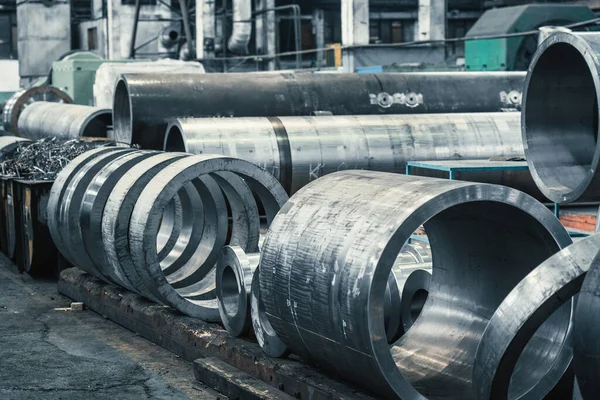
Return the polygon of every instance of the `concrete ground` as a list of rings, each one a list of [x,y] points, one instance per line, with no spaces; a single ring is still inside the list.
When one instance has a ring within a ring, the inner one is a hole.
[[[223,398],[214,391],[206,388],[194,379],[192,365],[160,347],[109,321],[91,311],[64,311],[70,306],[71,300],[59,294],[56,289],[56,282],[34,280],[25,274],[19,274],[16,267],[0,252],[0,400],[26,400],[30,399],[59,400],[91,400],[102,399],[113,400],[166,399],[213,399]]]

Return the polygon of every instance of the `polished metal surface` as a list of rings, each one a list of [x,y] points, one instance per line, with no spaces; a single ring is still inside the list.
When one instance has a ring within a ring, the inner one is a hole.
[[[3,111],[3,124],[4,130],[13,134],[19,136],[18,122],[20,115],[26,107],[36,102],[41,102],[72,103],[72,99],[66,93],[55,87],[41,85],[43,86],[34,86],[30,88],[25,88],[18,91],[6,102]]]
[[[240,246],[226,246],[222,248],[217,266],[216,275],[216,290],[221,320],[228,333],[233,336],[238,337],[248,333],[251,327],[250,301],[252,279],[259,262],[260,257],[260,253],[246,253]]]
[[[600,157],[598,134],[600,87],[600,61],[598,57],[600,50],[600,33],[574,33],[559,32],[546,39],[534,55],[526,80],[523,99],[522,132],[525,154],[533,177],[543,194],[555,203],[569,203],[575,201],[598,201],[600,197],[600,174],[598,174],[598,165]]]
[[[139,145],[143,148],[162,149],[165,130],[170,119],[181,117],[247,117],[258,116],[269,117],[311,115],[314,111],[328,111],[335,115],[446,113],[451,112],[496,112],[508,109],[515,110],[520,107],[521,92],[525,74],[520,72],[451,72],[443,73],[328,74],[294,73],[247,74],[239,73],[193,75],[189,74],[166,75],[152,74],[124,74],[116,86],[113,110],[115,140]]]
[[[535,399],[543,399],[558,382],[569,366],[573,357],[571,329],[571,321],[573,304],[572,297],[579,292],[587,272],[594,265],[598,263],[597,259],[600,252],[600,235],[594,235],[574,243],[551,257],[536,268],[521,281],[502,302],[491,319],[481,339],[473,372],[473,384],[477,399],[496,399],[517,398],[519,393],[527,393],[526,398]],[[591,315],[584,305],[580,312],[582,295],[577,300],[577,313],[586,320]],[[586,335],[595,327],[595,323],[582,327]],[[536,386],[531,387],[530,381],[540,381]],[[597,342],[598,335],[594,335],[592,343]],[[594,376],[595,381],[599,377],[590,370]],[[522,379],[510,379],[517,375]]]
[[[189,219],[194,228],[215,221],[215,228],[227,227],[228,213],[223,195],[219,188],[217,173],[225,172],[234,174],[241,178],[258,199],[263,207],[269,224],[287,200],[287,195],[276,179],[257,166],[249,162],[237,159],[212,155],[183,157],[163,168],[151,179],[141,192],[131,214],[129,225],[129,249],[135,270],[144,285],[154,287],[156,296],[163,302],[188,315],[208,321],[219,321],[220,317],[215,294],[215,265],[221,247],[226,244],[226,228],[221,237],[218,229],[205,230],[202,236],[211,237],[206,245],[198,245],[199,251],[189,256],[190,262],[167,276],[157,256],[157,236],[165,207],[177,194],[183,203],[182,189],[188,189],[190,194],[195,191],[201,200],[204,220],[202,225],[197,223],[198,215],[182,216],[184,223]],[[183,283],[183,278],[194,276],[193,280]],[[258,244],[258,231],[254,246],[256,252]],[[173,282],[173,275],[177,275],[177,282]],[[231,215],[234,220],[241,216]],[[210,188],[211,183],[215,185],[215,189]],[[254,216],[258,221],[258,211]],[[189,208],[195,211],[197,206]]]
[[[260,289],[266,315],[279,338],[291,351],[383,396],[405,399],[467,399],[473,396],[472,376],[477,347],[487,324],[502,301],[530,271],[571,242],[569,235],[550,210],[528,195],[503,186],[365,171],[344,171],[328,175],[310,184],[293,196],[271,225],[261,251],[260,272]],[[402,246],[422,224],[431,245],[433,270],[428,296],[421,313],[408,332],[392,345],[388,343],[384,325],[384,293],[392,267]],[[539,384],[538,375],[523,371],[512,378],[522,382],[525,388]],[[527,361],[530,366],[546,360],[543,350],[547,348],[543,341]]]
[[[81,137],[106,137],[108,129],[112,126],[112,110],[80,105],[46,102],[39,101],[27,106],[20,115],[18,122],[19,136],[26,137],[32,139],[40,139],[48,137],[57,137],[61,139],[73,139]]]
[[[578,296],[573,325],[573,336],[574,368],[582,399],[587,400],[597,399],[600,392],[600,298],[600,243],[600,233],[583,240],[596,243],[596,253],[591,262]]]
[[[290,350],[280,339],[270,323],[268,318],[265,312],[264,303],[261,297],[260,283],[259,278],[259,267],[257,267],[254,272],[251,284],[251,319],[253,328],[258,344],[266,355],[276,358],[282,358],[286,357],[290,354]]]
[[[181,118],[171,121],[166,132],[164,150],[169,151],[184,151],[194,154],[221,154],[248,160],[262,167],[278,179],[289,193],[294,193],[307,184],[321,176],[341,170],[360,169],[404,173],[407,161],[444,160],[481,160],[496,157],[507,159],[523,157],[524,153],[520,132],[520,115],[516,113],[474,113],[468,114],[381,115],[257,118],[229,118],[197,119]],[[486,172],[468,174],[467,180],[479,182],[501,184],[527,192],[537,198],[543,198],[527,171]],[[447,178],[448,173],[431,172]]]

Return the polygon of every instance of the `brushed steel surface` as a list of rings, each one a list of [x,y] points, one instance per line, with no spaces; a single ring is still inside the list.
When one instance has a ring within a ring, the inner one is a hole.
[[[216,285],[217,297],[219,304],[219,310],[222,322],[229,334],[236,337],[242,336],[250,331],[251,326],[250,301],[251,288],[253,275],[259,263],[260,253],[246,253],[240,246],[225,246],[221,251],[216,272]]]
[[[555,203],[568,203],[576,201],[596,201],[600,199],[600,175],[597,171],[600,157],[598,134],[600,87],[600,61],[598,57],[600,50],[600,34],[576,32],[571,33],[559,32],[548,38],[538,49],[534,56],[527,75],[523,99],[522,132],[525,154],[533,177],[543,194]]]
[[[503,186],[365,171],[344,171],[328,175],[303,188],[289,200],[270,227],[262,249],[260,265],[260,290],[267,317],[279,338],[295,353],[384,396],[406,399],[467,399],[473,397],[472,376],[477,347],[488,322],[505,297],[530,271],[571,242],[567,231],[547,208],[528,195]],[[385,288],[393,265],[402,246],[422,224],[431,244],[433,270],[428,296],[420,316],[407,333],[390,346],[384,328],[383,304]],[[533,375],[531,386],[537,384]]]
[[[521,92],[525,74],[520,72],[464,72],[428,73],[338,74],[284,73],[255,74],[231,73],[162,75],[158,74],[124,74],[116,86],[113,109],[114,135],[116,140],[139,145],[143,148],[162,149],[165,130],[170,119],[180,117],[249,117],[256,116],[271,117],[309,115],[316,111],[328,111],[335,115],[446,113],[451,112],[496,112],[508,109],[517,110],[520,106]]]
[[[321,176],[341,170],[360,169],[404,173],[407,161],[444,160],[485,160],[491,157],[510,158],[519,158],[524,156],[520,127],[520,117],[518,113],[474,113],[469,114],[377,115],[259,118],[227,118],[199,119],[179,118],[171,122],[166,132],[164,150],[169,151],[184,151],[194,154],[220,154],[245,159],[262,167],[278,179],[289,193],[294,193],[307,184]],[[465,178],[474,181],[502,184],[527,192],[537,198],[543,198],[527,171],[472,172]],[[447,173],[434,171],[427,173],[447,177]]]
[[[48,137],[57,137],[61,139],[75,139],[81,137],[106,137],[108,129],[112,126],[112,115],[111,110],[81,105],[39,101],[29,105],[23,111],[19,117],[18,128],[20,136],[36,140]]]
[[[573,357],[571,323],[573,304],[572,298],[580,291],[586,274],[592,266],[598,263],[597,259],[600,252],[600,235],[594,235],[583,239],[567,247],[545,261],[524,278],[503,301],[492,317],[481,339],[473,372],[475,394],[477,399],[500,399],[513,398],[528,389],[527,398],[541,399],[555,386],[569,366]],[[586,320],[591,315],[584,305],[580,312],[582,295],[577,300],[577,313]],[[532,388],[528,383],[534,379],[540,382]],[[581,326],[588,334],[593,325]],[[520,380],[510,379],[514,375],[521,376]],[[596,335],[591,343],[597,342]]]

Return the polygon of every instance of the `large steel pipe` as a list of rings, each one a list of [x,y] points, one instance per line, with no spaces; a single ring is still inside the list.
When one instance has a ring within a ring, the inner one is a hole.
[[[520,133],[520,117],[518,113],[475,113],[471,114],[451,114],[340,116],[258,118],[189,119],[182,118],[171,121],[168,127],[164,147],[165,151],[183,151],[195,154],[221,154],[245,159],[259,165],[274,175],[291,194],[318,177],[344,169],[360,169],[404,173],[407,161],[442,160],[483,160],[491,157],[514,158],[523,157],[524,153]],[[467,180],[502,184],[528,192],[538,198],[542,197],[527,171],[504,171],[468,174]]]
[[[536,53],[530,66],[525,85],[522,117],[522,133],[526,156],[532,175],[543,194],[553,201],[559,203],[567,203],[575,201],[596,201],[600,199],[600,175],[598,171],[600,156],[600,142],[598,142],[598,131],[600,88],[600,61],[598,57],[600,50],[600,33],[569,33],[561,32],[553,35],[543,42]]]
[[[406,399],[468,399],[473,397],[472,376],[477,347],[488,322],[504,298],[535,267],[572,241],[567,232],[547,208],[528,195],[503,186],[365,171],[345,171],[328,175],[310,184],[293,196],[271,225],[262,249],[260,267],[260,288],[266,314],[279,338],[296,353],[355,382],[365,385],[384,396]],[[384,324],[384,294],[390,272],[401,247],[422,223],[429,238],[433,261],[433,272],[428,296],[420,316],[408,332],[392,345],[388,344]],[[541,366],[553,361],[557,344],[540,339],[523,363]],[[518,368],[513,378],[523,391],[514,392],[512,398],[527,398],[527,390],[540,384],[540,376]]]
[[[113,110],[115,138],[119,141],[130,142],[146,148],[161,149],[165,129],[169,119],[177,117],[241,117],[262,116],[266,117],[310,115],[316,111],[328,111],[336,115],[445,113],[452,112],[494,112],[510,109],[514,110],[520,107],[521,93],[525,73],[496,73],[458,73],[350,74],[255,74],[251,76],[247,74],[164,75],[148,74],[124,75],[116,85]]]
[[[111,110],[87,106],[71,104],[65,104],[49,102],[35,102],[24,109],[19,118],[18,122],[19,136],[35,139],[40,139],[48,137],[57,137],[61,139],[73,139],[81,137],[106,137],[108,129],[112,126],[112,115]]]
[[[577,300],[577,307],[575,312],[573,333],[574,361],[575,372],[583,400],[590,400],[597,399],[600,391],[600,315],[600,233],[584,240],[596,243],[596,254],[591,263]],[[594,255],[590,251],[590,256]]]
[[[571,323],[573,303],[572,298],[579,293],[588,270],[599,263],[600,245],[600,235],[593,235],[569,246],[545,261],[522,280],[504,300],[491,319],[481,339],[473,372],[474,385],[476,398],[481,400],[510,398],[520,391],[527,389],[525,380],[510,379],[514,375],[528,374],[541,383],[529,389],[528,398],[542,399],[564,374],[573,358]],[[593,311],[582,304],[582,293],[578,298],[576,316],[582,318],[579,328],[580,336],[589,335],[592,339],[589,343],[594,346],[598,343],[597,316],[598,310]],[[531,354],[540,350],[536,340],[544,340],[548,349],[554,350],[547,355],[549,362],[532,364]],[[588,398],[597,398],[599,387],[597,383],[599,369],[588,368],[581,369],[581,379],[587,373],[596,388],[595,395]],[[599,353],[582,352],[580,361],[587,357],[594,359]],[[583,389],[587,389],[586,385],[579,386]]]

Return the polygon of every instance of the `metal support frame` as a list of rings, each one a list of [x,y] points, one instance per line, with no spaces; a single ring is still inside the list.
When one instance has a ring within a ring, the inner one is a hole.
[[[359,45],[365,45],[369,43],[369,4],[368,0],[341,0],[342,45],[346,46]],[[355,49],[343,49],[343,67],[346,72],[354,72],[355,66],[354,53]]]

